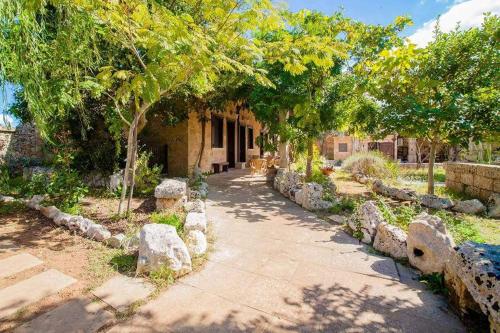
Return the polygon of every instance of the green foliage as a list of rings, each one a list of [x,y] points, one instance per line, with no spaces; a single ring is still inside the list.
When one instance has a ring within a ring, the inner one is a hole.
[[[161,167],[156,165],[150,166],[150,160],[152,153],[147,151],[140,153],[138,158],[136,162],[136,175],[135,182],[136,188],[138,193],[142,195],[148,195],[153,193],[155,188],[160,182]]]
[[[455,215],[449,212],[444,211],[440,211],[435,214],[440,217],[446,225],[454,240],[457,245],[462,243],[466,241],[472,241],[482,243],[485,241],[483,237],[480,233],[478,226],[472,221],[464,218],[460,215]]]
[[[0,215],[23,212],[28,210],[27,206],[23,203],[18,201],[13,201],[11,202],[1,202],[0,205]]]
[[[165,214],[154,212],[151,216],[150,218],[153,223],[163,224],[170,225],[176,228],[178,235],[182,235],[183,233],[183,219],[176,214]]]
[[[394,162],[388,159],[386,156],[379,152],[373,151],[369,152],[362,152],[353,154],[343,161],[342,165],[342,169],[353,174],[361,174],[376,178],[393,178],[397,177],[399,166]]]
[[[175,272],[170,268],[166,266],[163,266],[152,272],[149,275],[150,280],[154,283],[157,289],[161,289],[174,283],[175,281]]]
[[[137,262],[137,258],[136,256],[131,254],[127,254],[120,252],[121,253],[117,253],[110,259],[109,264],[117,271],[124,274],[129,274],[134,272],[136,268]]]
[[[427,181],[428,177],[428,169],[399,168],[399,175],[406,180],[415,181]],[[445,182],[446,178],[446,174],[443,167],[434,167],[434,180],[437,182]]]
[[[433,274],[423,275],[419,278],[419,282],[425,283],[429,290],[436,294],[448,295],[448,291],[445,285],[444,276],[443,274],[437,273],[431,273]]]
[[[356,209],[358,205],[358,202],[354,199],[350,197],[342,197],[339,201],[335,202],[333,206],[329,209],[329,212],[333,214],[353,213]]]

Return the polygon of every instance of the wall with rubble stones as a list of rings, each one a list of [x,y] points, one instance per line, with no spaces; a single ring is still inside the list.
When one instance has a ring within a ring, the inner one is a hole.
[[[0,127],[0,162],[4,162],[8,160],[13,160],[21,158],[43,158],[43,142],[35,126],[31,124],[23,124],[14,129],[9,129],[4,127]]]
[[[500,165],[473,164],[467,163],[450,162],[445,164],[446,176],[446,186],[451,189],[471,196],[483,200],[487,200],[494,193],[500,193]]]

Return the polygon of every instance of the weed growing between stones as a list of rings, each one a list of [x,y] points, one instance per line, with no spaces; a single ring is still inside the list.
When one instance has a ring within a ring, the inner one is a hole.
[[[170,225],[176,228],[177,234],[182,238],[184,230],[183,229],[183,225],[185,217],[177,213],[169,214],[154,212],[151,216],[151,220],[153,223]]]
[[[436,294],[448,295],[448,290],[445,285],[444,276],[443,274],[437,273],[432,273],[434,274],[429,274],[420,276],[419,281],[425,284],[429,290]]]

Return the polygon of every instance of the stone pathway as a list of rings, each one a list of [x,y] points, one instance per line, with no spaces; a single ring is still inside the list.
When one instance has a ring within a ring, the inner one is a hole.
[[[20,254],[14,255],[1,260],[0,261],[0,278],[8,277],[16,273],[29,269],[38,265],[42,264],[41,260],[30,254],[26,253],[22,253]]]
[[[121,275],[117,275],[106,282],[101,286],[92,292],[97,297],[112,307],[119,312],[124,312],[133,304],[144,300],[153,293],[154,287],[140,278],[133,278]]]
[[[343,232],[340,226],[327,224],[271,189],[262,178],[248,176],[246,171],[238,170],[209,177],[210,190],[207,211],[217,237],[215,249],[203,270],[185,277],[154,300],[140,308],[132,318],[112,328],[110,332],[329,332],[466,332],[462,324],[448,308],[446,300],[430,292],[420,283],[414,280],[414,274],[407,268],[395,263],[392,259],[375,255],[372,250]]]

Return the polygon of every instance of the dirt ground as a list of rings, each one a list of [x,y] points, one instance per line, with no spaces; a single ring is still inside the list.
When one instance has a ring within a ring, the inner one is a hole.
[[[103,246],[99,243],[88,240],[65,229],[56,226],[49,220],[36,211],[25,209],[20,209],[14,212],[0,215],[0,260],[18,253],[29,253],[42,260],[43,264],[16,274],[12,277],[0,278],[0,289],[9,286],[49,269],[55,269],[76,279],[77,282],[66,288],[60,293],[44,298],[40,301],[25,308],[10,318],[0,321],[0,332],[6,332],[16,326],[56,307],[68,299],[87,294],[89,290],[102,282],[91,265],[95,255],[101,251]]]
[[[351,174],[344,173],[341,169],[337,169],[332,176],[337,187],[337,193],[341,195],[352,196],[361,196],[365,197],[370,195],[370,190],[364,185],[354,181],[350,175]]]

